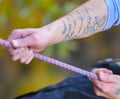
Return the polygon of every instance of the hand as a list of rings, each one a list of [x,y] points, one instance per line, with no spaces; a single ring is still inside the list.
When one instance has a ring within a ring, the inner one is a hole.
[[[17,29],[12,32],[8,39],[9,43],[10,41],[11,43],[14,48],[15,49],[7,49],[10,54],[11,54],[13,61],[17,61],[18,60],[22,63],[28,64],[33,59],[34,53],[35,52],[39,52],[45,49],[46,46],[48,46],[51,40],[51,39],[55,36],[51,37],[51,32],[48,28],[44,28],[44,27],[42,28],[36,28],[32,29],[34,28],[22,29]]]
[[[120,99],[120,76],[116,75],[113,74],[112,71],[105,69],[101,68],[103,69],[95,69],[94,68],[93,73],[96,73],[98,75],[99,79],[100,80],[97,80],[89,78],[93,83],[94,85],[94,90],[96,94],[96,95],[106,97],[108,99]]]

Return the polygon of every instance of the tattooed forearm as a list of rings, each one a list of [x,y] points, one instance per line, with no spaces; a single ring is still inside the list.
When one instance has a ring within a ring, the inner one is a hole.
[[[105,26],[107,22],[107,17],[108,17],[107,13],[108,13],[107,7],[105,1],[106,0],[85,0],[88,2],[86,2],[68,14],[61,18],[47,25],[47,26],[51,28],[51,32],[50,35],[55,36],[52,38],[51,36],[51,40],[49,44],[49,45],[53,44],[67,40],[83,38],[91,35],[98,32],[102,31]]]
[[[64,27],[63,30],[62,34],[64,35],[64,39],[66,40],[79,38],[88,36],[100,31],[102,31],[105,26],[105,25],[107,21],[107,13],[101,14],[99,14],[98,10],[94,10],[93,8],[94,12],[91,9],[91,8],[84,6],[83,6],[79,8],[70,13],[71,14],[66,15],[62,21],[63,27]]]
[[[64,28],[63,32],[61,33],[64,34],[64,38],[65,40],[69,40],[69,39],[73,38],[73,36],[75,32],[74,31],[77,23],[75,18],[74,17],[74,16],[69,14],[66,18],[65,21],[62,21]],[[72,20],[71,21],[71,19],[72,19]]]
[[[120,95],[120,88],[119,88],[115,90],[114,93],[116,95]]]
[[[75,34],[77,33],[76,28],[79,26],[80,27],[78,33],[79,32],[80,32],[82,26],[82,22],[81,21],[83,20],[80,16],[79,19],[75,18],[75,13],[71,13],[73,14],[68,14],[66,18],[62,23],[63,23],[64,29],[62,33],[64,34],[65,41],[66,40],[68,40],[73,38],[78,35]],[[78,23],[78,21],[79,21],[79,22]],[[79,25],[80,23],[80,26]]]
[[[95,16],[94,18],[88,19],[88,23],[83,33],[84,34],[86,34],[91,35],[91,34],[96,32],[96,31],[102,27],[103,27],[103,26],[105,23],[107,18],[105,14],[101,19],[99,16]]]
[[[107,17],[106,15],[102,16],[104,17],[96,16],[93,17],[89,15],[87,9],[86,12],[88,16],[87,16],[85,20],[81,15],[79,11],[76,11],[76,14],[78,14],[78,18],[74,19],[76,18],[72,17],[72,20],[69,20],[69,23],[67,20],[66,25],[64,21],[64,25],[65,30],[64,28],[63,33],[65,35],[65,39],[71,39],[73,37],[81,35],[79,34],[84,34],[85,36],[94,34],[96,32],[101,28],[102,28],[105,23],[106,23]],[[83,23],[84,25],[87,21],[87,23],[83,28]],[[76,27],[80,27],[79,28],[77,32]],[[66,28],[67,25],[68,28]],[[83,30],[83,31],[80,30],[84,29]],[[73,19],[73,22],[70,21],[72,21]],[[74,29],[73,27],[74,25]]]
[[[91,34],[96,32],[96,31],[102,27],[103,27],[103,26],[106,22],[107,17],[105,14],[101,19],[100,16],[97,16],[91,17],[87,9],[88,8],[85,8],[85,12],[86,12],[88,16],[87,17],[87,25],[83,33],[84,34],[86,34],[91,35]]]

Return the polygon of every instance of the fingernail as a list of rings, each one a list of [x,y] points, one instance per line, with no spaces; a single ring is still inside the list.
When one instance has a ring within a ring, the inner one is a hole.
[[[12,60],[15,61],[17,61],[17,58],[13,58]]]
[[[92,80],[92,78],[88,77],[89,80]]]
[[[105,73],[101,73],[102,78],[103,77],[106,77],[108,75]]]
[[[17,57],[13,57],[12,59],[13,61],[17,61],[19,59]]]
[[[25,62],[26,65],[30,63],[28,60],[27,62]]]
[[[16,40],[12,40],[12,43],[14,47],[17,47],[18,46],[18,42]]]
[[[21,59],[20,62],[23,63],[24,63],[24,59]]]
[[[100,76],[100,80],[104,81],[105,80],[106,81],[107,80],[109,75],[105,73],[101,73]]]

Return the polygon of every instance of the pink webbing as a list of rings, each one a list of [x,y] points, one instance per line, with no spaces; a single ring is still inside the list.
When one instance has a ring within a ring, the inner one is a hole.
[[[34,53],[34,57],[41,60],[45,61],[49,63],[51,63],[55,65],[69,70],[77,73],[88,77],[93,78],[97,80],[98,78],[99,77],[95,74],[91,72],[81,69],[71,65],[65,63],[54,59],[40,54],[36,53]],[[12,48],[12,45],[8,42],[4,40],[0,39],[0,45],[4,46],[5,47]]]

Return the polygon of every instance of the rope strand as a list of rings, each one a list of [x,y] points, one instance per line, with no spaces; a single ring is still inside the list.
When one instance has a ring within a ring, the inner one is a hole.
[[[98,80],[98,76],[95,74],[91,72],[81,69],[71,65],[65,63],[54,59],[40,54],[36,53],[34,53],[34,58],[36,58],[40,60],[43,60],[44,61],[55,65],[66,69],[74,72],[88,77]],[[0,45],[4,46],[2,47],[13,48],[11,44],[8,42],[4,40],[0,39]]]

